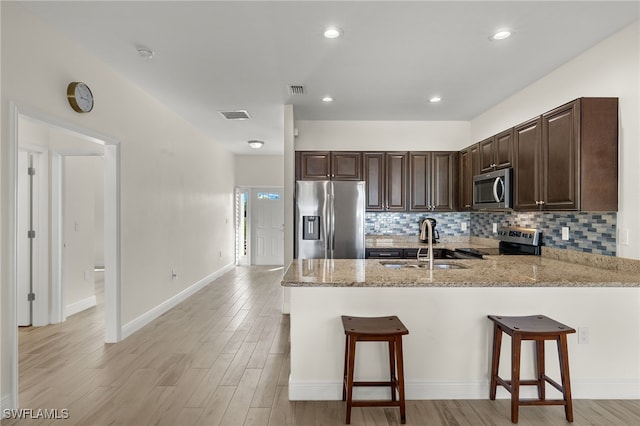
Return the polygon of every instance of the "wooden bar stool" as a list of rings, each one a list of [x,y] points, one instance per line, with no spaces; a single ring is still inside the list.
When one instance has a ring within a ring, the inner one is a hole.
[[[343,382],[343,395],[342,400],[347,402],[346,415],[346,424],[350,424],[351,407],[394,406],[400,407],[401,424],[406,424],[402,342],[402,336],[410,333],[397,316],[377,317],[368,318],[361,317],[341,316],[346,337]],[[354,370],[356,345],[357,341],[388,341],[390,377],[390,381],[362,381],[354,382]],[[389,386],[391,390],[391,400],[353,400],[353,386]],[[396,388],[399,395],[396,399]],[[397,377],[396,374],[396,361],[397,363]]]
[[[566,420],[573,423],[573,416],[569,369],[567,341],[567,334],[576,333],[574,329],[547,317],[543,315],[509,317],[489,315],[488,318],[494,322],[494,331],[490,393],[490,399],[495,401],[497,385],[501,385],[511,393],[511,423],[518,423],[518,410],[520,405],[564,405]],[[536,349],[536,372],[537,378],[533,380],[520,380],[521,341],[534,340]],[[550,378],[545,374],[545,353],[544,344],[546,340],[556,340],[560,365],[561,385]],[[510,335],[512,340],[511,357],[511,380],[503,380],[498,374],[501,345],[502,332]],[[519,399],[519,389],[520,385],[536,385],[538,392],[538,399]],[[546,381],[561,392],[563,396],[562,400],[548,400],[545,396]]]

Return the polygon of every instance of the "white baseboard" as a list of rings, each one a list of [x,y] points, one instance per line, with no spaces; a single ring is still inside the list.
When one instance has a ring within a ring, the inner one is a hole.
[[[480,380],[478,381],[405,381],[405,394],[407,400],[446,400],[489,399],[489,380]],[[578,379],[572,381],[572,399],[640,399],[640,379],[614,379],[592,380]],[[342,400],[342,382],[295,382],[289,381],[289,399],[293,401],[330,400]],[[382,387],[362,387],[354,389],[354,399],[388,399],[390,389]],[[536,387],[526,386],[521,388],[520,392],[521,398],[537,398]],[[499,386],[496,397],[500,399],[507,399],[511,396],[505,389]],[[548,397],[553,397],[554,389],[547,385]]]
[[[96,306],[96,296],[94,295],[89,297],[68,305],[65,308],[65,317],[68,317],[87,309]]]
[[[122,339],[124,339],[142,328],[157,318],[212,282],[224,274],[230,271],[234,268],[234,264],[229,264],[203,278],[179,293],[126,324],[122,328]]]

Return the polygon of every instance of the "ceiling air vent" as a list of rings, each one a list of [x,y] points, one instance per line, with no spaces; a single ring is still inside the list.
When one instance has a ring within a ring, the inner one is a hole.
[[[300,85],[290,85],[289,88],[289,93],[292,95],[303,95],[304,93],[304,86]]]
[[[246,120],[251,118],[246,110],[236,110],[234,111],[220,111],[221,114],[228,120]]]

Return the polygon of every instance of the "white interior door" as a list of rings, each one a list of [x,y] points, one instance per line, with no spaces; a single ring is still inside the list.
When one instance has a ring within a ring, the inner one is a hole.
[[[28,301],[28,296],[31,290],[30,284],[32,269],[31,267],[32,257],[28,232],[31,228],[31,197],[30,178],[28,171],[30,166],[29,153],[21,150],[18,154],[18,188],[17,243],[17,259],[18,263],[17,274],[17,304],[18,326],[27,326],[31,325],[31,302]]]
[[[283,188],[254,188],[252,191],[252,221],[251,225],[252,231],[252,244],[253,264],[260,265],[282,265],[284,262],[284,213]]]

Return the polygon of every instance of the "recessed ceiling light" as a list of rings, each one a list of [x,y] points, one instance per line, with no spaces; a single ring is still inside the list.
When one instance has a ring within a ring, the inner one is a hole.
[[[331,39],[337,38],[341,36],[342,32],[339,28],[335,27],[329,27],[325,29],[324,33],[324,37]]]
[[[322,98],[322,101],[328,103],[333,101],[333,98],[330,96],[326,96]]]
[[[502,40],[507,38],[511,36],[512,34],[513,33],[509,30],[504,29],[497,32],[491,36],[491,40]]]
[[[429,102],[433,103],[437,103],[441,101],[441,97],[437,96],[434,96],[429,99]]]

